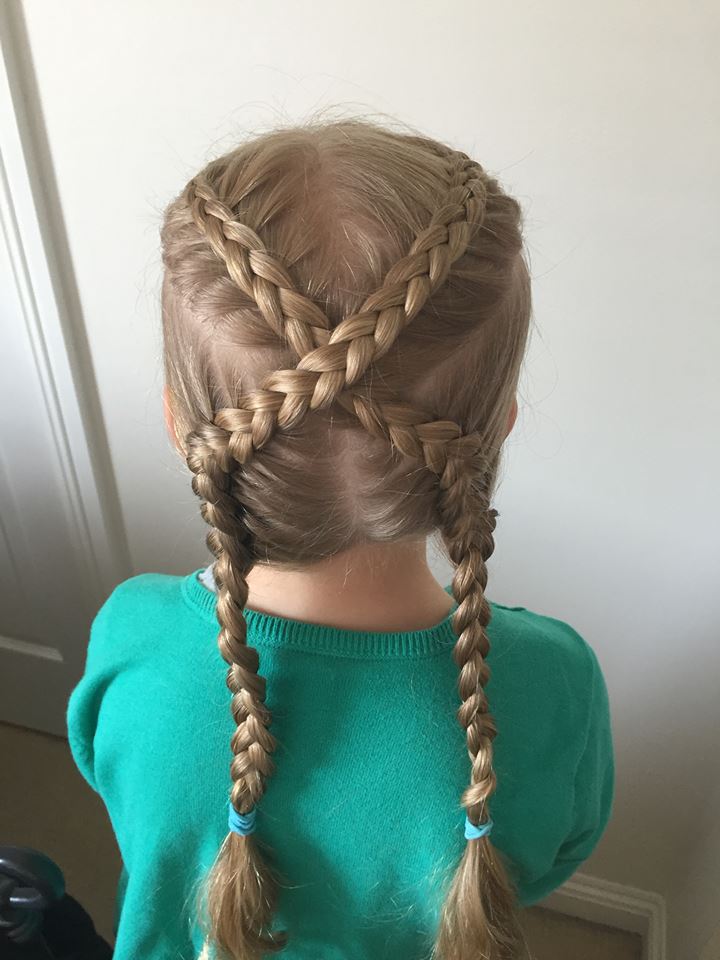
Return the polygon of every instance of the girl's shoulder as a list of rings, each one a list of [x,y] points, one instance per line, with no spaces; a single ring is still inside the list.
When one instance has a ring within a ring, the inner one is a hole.
[[[542,703],[550,706],[555,721],[561,716],[569,729],[584,731],[598,725],[608,728],[610,723],[610,708],[607,684],[596,650],[586,638],[565,620],[519,606],[509,606],[491,602],[492,616],[487,632],[491,644],[487,662],[491,668],[490,695],[495,689],[513,703]]]
[[[183,586],[186,576],[152,572],[146,572],[129,577],[115,586],[104,602],[97,614],[96,620],[101,620],[111,615],[116,615],[120,612],[131,615],[146,616],[150,614],[167,613],[182,600]]]
[[[187,600],[188,577],[168,574],[148,572],[133,576],[119,583],[107,597],[97,612],[92,622],[87,650],[85,672],[110,674],[119,672],[131,665],[136,670],[144,665],[149,668],[162,659],[171,656],[174,660],[197,649],[199,635],[218,628],[212,603],[205,613]]]
[[[582,634],[565,620],[521,606],[507,606],[490,600],[490,604],[493,614],[489,631],[502,632],[506,645],[508,637],[512,643],[522,647],[523,656],[557,657],[574,663],[586,669],[596,669],[598,665],[596,653],[591,645]]]
[[[488,599],[492,615],[487,631],[491,646],[492,661],[497,664],[502,661],[523,661],[523,674],[540,672],[543,676],[552,670],[559,668],[564,674],[573,674],[576,679],[594,680],[598,676],[602,677],[602,671],[594,648],[577,629],[564,620],[523,606],[510,606]],[[444,589],[452,595],[452,588],[449,584]]]
[[[93,622],[93,630],[114,626],[120,621],[147,625],[170,618],[187,617],[189,608],[196,614],[201,615],[206,612],[190,601],[189,594],[190,582],[201,570],[185,575],[150,572],[134,575],[119,583],[110,593],[98,611]],[[211,613],[212,602],[207,607]]]

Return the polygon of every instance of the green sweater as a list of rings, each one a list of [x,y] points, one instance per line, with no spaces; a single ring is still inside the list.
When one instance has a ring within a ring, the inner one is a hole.
[[[258,649],[277,741],[276,770],[259,805],[256,837],[270,847],[284,879],[275,926],[290,931],[290,944],[280,956],[293,960],[417,960],[430,949],[443,893],[464,848],[464,812],[458,803],[470,775],[464,733],[457,722],[457,670],[451,655],[454,638],[450,617],[433,628],[401,633],[361,632],[300,622],[247,610],[248,643]],[[193,919],[193,897],[227,830],[231,720],[224,665],[216,646],[215,594],[194,573],[183,577],[144,573],[116,587],[93,622],[85,674],[70,698],[68,717],[70,744],[79,769],[106,804],[123,858],[115,960],[194,960],[203,942]],[[506,857],[523,906],[536,902],[565,881],[593,851],[609,819],[614,791],[614,760],[606,685],[593,649],[568,624],[527,610],[493,603],[487,692],[498,729],[494,750],[498,787],[490,805],[493,843]]]

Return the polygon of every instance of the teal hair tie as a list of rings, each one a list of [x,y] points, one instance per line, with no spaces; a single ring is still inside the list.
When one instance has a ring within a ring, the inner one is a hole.
[[[493,826],[493,822],[490,818],[485,822],[475,826],[466,815],[465,828],[465,838],[469,840],[481,838],[489,834]]]
[[[248,813],[242,814],[236,811],[234,807],[230,803],[229,807],[228,824],[230,831],[242,836],[246,836],[254,832],[256,820],[256,808],[252,808]]]

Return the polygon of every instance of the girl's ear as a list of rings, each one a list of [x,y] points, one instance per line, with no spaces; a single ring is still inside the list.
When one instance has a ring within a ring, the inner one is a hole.
[[[182,454],[175,427],[175,419],[170,404],[170,393],[167,384],[165,384],[162,391],[164,416],[165,423],[168,435],[176,450]]]

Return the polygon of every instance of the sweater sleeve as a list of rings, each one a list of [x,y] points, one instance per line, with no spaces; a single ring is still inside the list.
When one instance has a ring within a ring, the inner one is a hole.
[[[615,765],[608,692],[605,680],[594,651],[588,646],[592,667],[592,672],[587,723],[583,749],[576,770],[573,797],[573,827],[558,851],[552,869],[524,891],[523,905],[527,906],[545,897],[571,877],[596,848],[610,819],[614,797],[615,781]]]
[[[91,627],[84,672],[80,680],[72,692],[68,704],[66,717],[70,749],[80,773],[94,791],[99,792],[95,770],[95,737],[103,695],[112,678],[112,672],[102,654],[103,638],[108,618],[115,603],[116,588],[96,614]]]
[[[558,863],[573,863],[577,866],[589,857],[596,847],[605,830],[611,815],[614,796],[615,776],[614,754],[608,693],[604,677],[594,652],[590,649],[593,671],[589,715],[584,751],[579,762],[575,779],[575,820],[574,829],[560,848],[557,859]]]
[[[188,960],[198,954],[191,941],[189,913],[193,898],[194,866],[198,859],[195,823],[199,808],[168,825],[161,824],[157,809],[167,805],[168,785],[161,773],[153,780],[154,768],[166,736],[163,722],[179,704],[172,684],[166,679],[167,667],[161,647],[163,632],[172,637],[177,623],[167,618],[166,594],[171,596],[177,610],[177,579],[147,574],[134,577],[118,585],[99,610],[91,626],[84,673],[70,696],[67,712],[68,737],[73,758],[84,779],[101,796],[114,831],[123,863],[116,896],[114,957],[118,960],[141,957],[145,960]],[[149,701],[157,711],[151,715],[152,728],[148,725]],[[186,611],[184,605],[177,612],[181,619]]]

